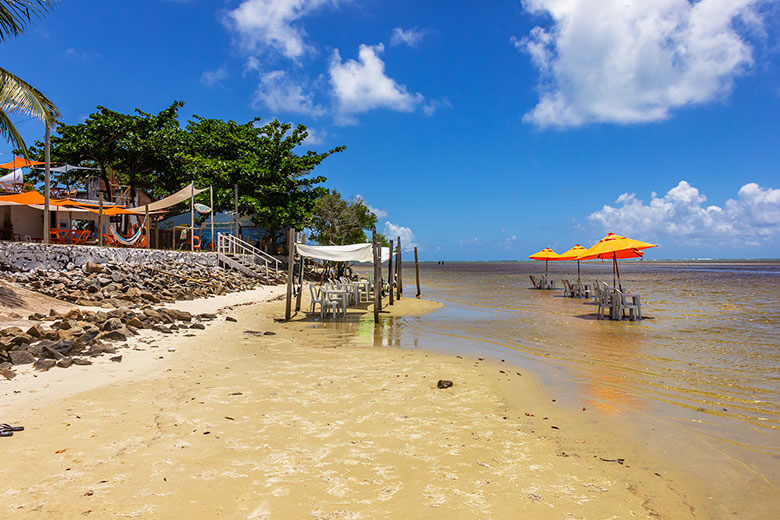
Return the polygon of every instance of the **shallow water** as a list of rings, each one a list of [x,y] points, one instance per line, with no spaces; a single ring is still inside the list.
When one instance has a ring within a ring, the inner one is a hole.
[[[762,518],[780,503],[780,262],[719,263],[715,262],[666,263],[623,262],[620,267],[623,289],[641,295],[644,319],[640,322],[597,320],[595,304],[562,296],[563,291],[531,291],[528,274],[540,275],[545,265],[526,262],[504,263],[473,263],[421,264],[423,295],[446,303],[445,308],[424,317],[390,321],[374,338],[374,343],[497,357],[538,372],[554,394],[573,408],[586,405],[619,422],[643,444],[689,469],[693,477],[706,483],[712,494],[712,515],[723,517]],[[582,279],[612,282],[611,264],[589,262],[582,265]],[[549,268],[555,279],[577,279],[576,264],[556,263]],[[404,271],[407,295],[413,294],[413,269],[407,265]]]

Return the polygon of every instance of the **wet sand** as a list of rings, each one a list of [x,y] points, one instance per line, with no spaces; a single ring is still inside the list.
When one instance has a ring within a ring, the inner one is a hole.
[[[219,320],[195,337],[154,338],[158,351],[131,373],[112,367],[123,376],[78,390],[78,385],[47,392],[49,398],[0,403],[1,421],[26,425],[25,431],[0,441],[4,461],[0,468],[0,514],[10,518],[301,518],[324,519],[387,518],[701,518],[701,491],[661,460],[647,460],[640,447],[631,445],[619,432],[592,425],[585,410],[576,414],[561,409],[530,372],[499,363],[422,351],[364,345],[355,338],[355,327],[321,327],[318,321],[299,313],[290,323],[275,321],[285,312],[282,300],[236,307],[228,313],[239,321]],[[382,316],[414,315],[435,309],[439,304],[406,298]],[[384,332],[364,318],[358,328],[376,336]],[[452,380],[452,388],[437,389],[438,379]],[[360,320],[360,313],[354,311],[349,320]]]

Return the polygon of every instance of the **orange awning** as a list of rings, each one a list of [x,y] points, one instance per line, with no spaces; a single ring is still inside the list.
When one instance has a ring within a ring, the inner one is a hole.
[[[4,164],[0,164],[0,168],[9,169],[14,169],[28,167],[35,165],[44,165],[46,162],[32,161],[28,160],[24,158],[17,156],[10,162]]]

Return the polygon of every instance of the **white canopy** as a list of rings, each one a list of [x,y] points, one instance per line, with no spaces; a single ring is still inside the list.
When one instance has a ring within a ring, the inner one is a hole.
[[[355,244],[336,246],[319,246],[296,244],[296,250],[301,256],[325,260],[344,262],[349,261],[373,263],[372,243],[363,243],[359,244]],[[381,247],[381,262],[386,262],[390,257],[390,251],[388,247]]]
[[[0,184],[8,185],[19,184],[23,184],[23,173],[21,168],[18,168],[9,173],[0,177]]]
[[[207,190],[209,188],[201,189],[193,189],[193,183],[190,183],[188,186],[169,196],[149,204],[148,208],[150,212],[157,211],[168,208],[186,200],[191,198],[194,193],[196,195]],[[146,210],[146,206],[137,206],[139,207],[126,208],[126,211],[138,214],[144,214]]]

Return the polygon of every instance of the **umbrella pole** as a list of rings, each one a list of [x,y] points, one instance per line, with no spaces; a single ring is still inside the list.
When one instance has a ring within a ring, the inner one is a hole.
[[[578,285],[582,284],[581,283],[580,272],[580,262],[578,259],[577,263],[578,269]]]
[[[619,268],[616,257],[616,253],[615,255],[614,262],[617,275],[618,286],[621,292],[623,291],[622,286],[622,284],[620,282]]]

